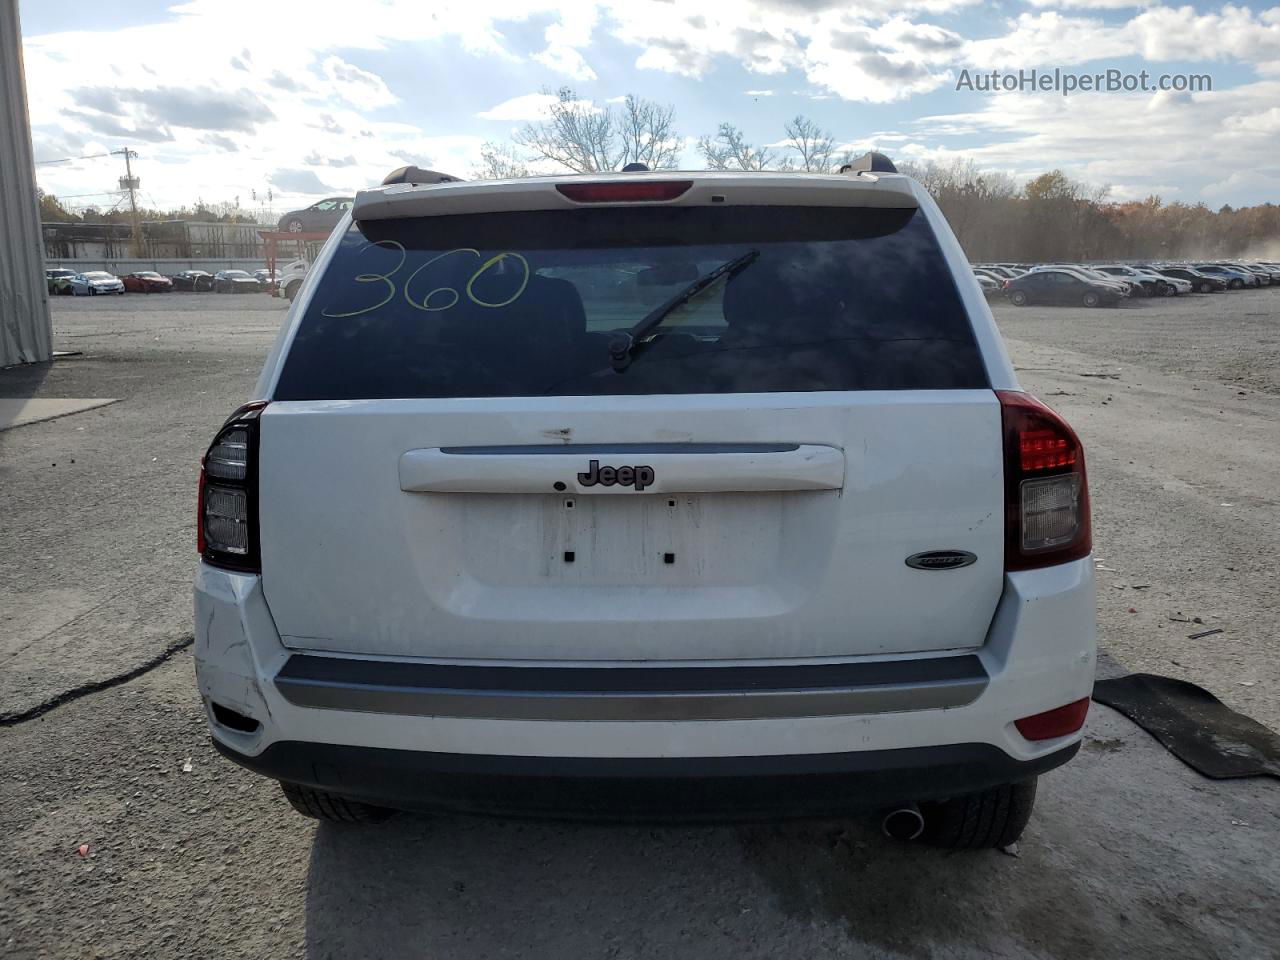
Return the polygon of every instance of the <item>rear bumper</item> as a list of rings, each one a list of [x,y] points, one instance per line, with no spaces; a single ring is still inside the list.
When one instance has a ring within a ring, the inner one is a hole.
[[[277,742],[256,757],[244,756],[215,739],[215,746],[231,760],[259,774],[283,781],[303,784],[378,805],[425,812],[450,811],[480,814],[607,820],[625,819],[706,820],[839,816],[888,807],[900,803],[938,799],[1029,779],[1067,762],[1079,750],[1078,742],[1031,760],[1017,761],[990,744],[964,744],[836,754],[702,758],[577,758],[465,755],[293,741]]]
[[[803,809],[820,814],[839,798],[840,809],[955,793],[1031,776],[1069,759],[1080,733],[1037,743],[1021,737],[1013,721],[1090,696],[1095,662],[1093,560],[1088,558],[1050,568],[1011,573],[982,648],[947,655],[651,666],[668,680],[565,688],[565,670],[625,672],[637,665],[510,664],[521,680],[515,686],[493,673],[501,664],[302,654],[281,644],[258,577],[199,565],[195,585],[195,663],[212,735],[224,753],[251,770],[392,806],[503,809],[502,798],[529,791],[547,811],[571,801],[583,782],[627,780],[628,769],[661,793],[690,771],[758,811],[799,806],[796,791],[827,791],[828,798]],[[738,682],[733,671],[758,671],[753,679],[795,669],[811,673],[772,683]],[[214,717],[213,704],[251,718],[250,729],[236,729]],[[720,670],[715,684],[683,683],[679,675],[706,669]],[[748,790],[742,781],[798,775],[799,787],[767,782]],[[606,800],[626,800],[627,789],[607,788]],[[498,800],[482,798],[490,786]]]

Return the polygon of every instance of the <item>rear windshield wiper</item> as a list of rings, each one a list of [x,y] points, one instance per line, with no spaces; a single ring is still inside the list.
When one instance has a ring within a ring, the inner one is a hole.
[[[699,277],[679,292],[651,311],[628,331],[618,333],[611,341],[609,347],[611,365],[615,371],[623,372],[643,347],[643,340],[675,310],[688,302],[723,276],[739,271],[755,261],[760,255],[760,251],[752,249]]]

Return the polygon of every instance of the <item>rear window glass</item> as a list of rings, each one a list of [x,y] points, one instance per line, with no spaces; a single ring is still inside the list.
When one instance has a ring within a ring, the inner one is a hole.
[[[320,279],[285,361],[274,397],[283,400],[574,395],[610,395],[977,388],[989,385],[972,330],[938,243],[923,214],[916,210],[797,207],[611,208],[370,221],[353,225]],[[685,290],[696,279],[746,254],[745,262],[678,307],[639,344],[629,365],[619,372],[609,358],[622,333]]]

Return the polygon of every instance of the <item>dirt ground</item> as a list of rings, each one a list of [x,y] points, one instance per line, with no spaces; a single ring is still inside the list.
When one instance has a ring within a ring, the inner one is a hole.
[[[1280,955],[1280,785],[1273,780],[1218,782],[1201,779],[1124,718],[1095,704],[1080,758],[1043,779],[1037,811],[1017,855],[953,855],[883,840],[868,820],[700,828],[605,827],[404,816],[372,829],[319,826],[292,815],[273,786],[221,760],[208,745],[187,653],[196,461],[214,428],[249,392],[284,310],[268,297],[177,295],[54,301],[56,347],[82,353],[49,365],[0,371],[0,396],[120,397],[121,403],[0,434],[0,955],[18,957],[1107,957],[1267,957]],[[1143,670],[1193,679],[1241,710],[1280,730],[1280,596],[1275,589],[1280,498],[1280,289],[1141,303],[1105,310],[996,307],[1022,381],[1064,412],[1085,439],[1094,503],[1104,670]],[[1217,626],[1225,632],[1195,642],[1186,635]]]

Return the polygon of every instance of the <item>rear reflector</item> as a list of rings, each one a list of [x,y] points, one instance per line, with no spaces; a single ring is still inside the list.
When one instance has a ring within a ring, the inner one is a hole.
[[[1086,697],[1072,703],[1038,714],[1016,720],[1015,725],[1020,734],[1027,740],[1036,741],[1049,740],[1076,732],[1083,726],[1087,715],[1090,699]]]
[[[564,183],[556,185],[557,191],[570,200],[581,203],[650,202],[657,202],[673,200],[684,194],[692,185],[692,181],[678,181],[601,182],[591,183]]]

